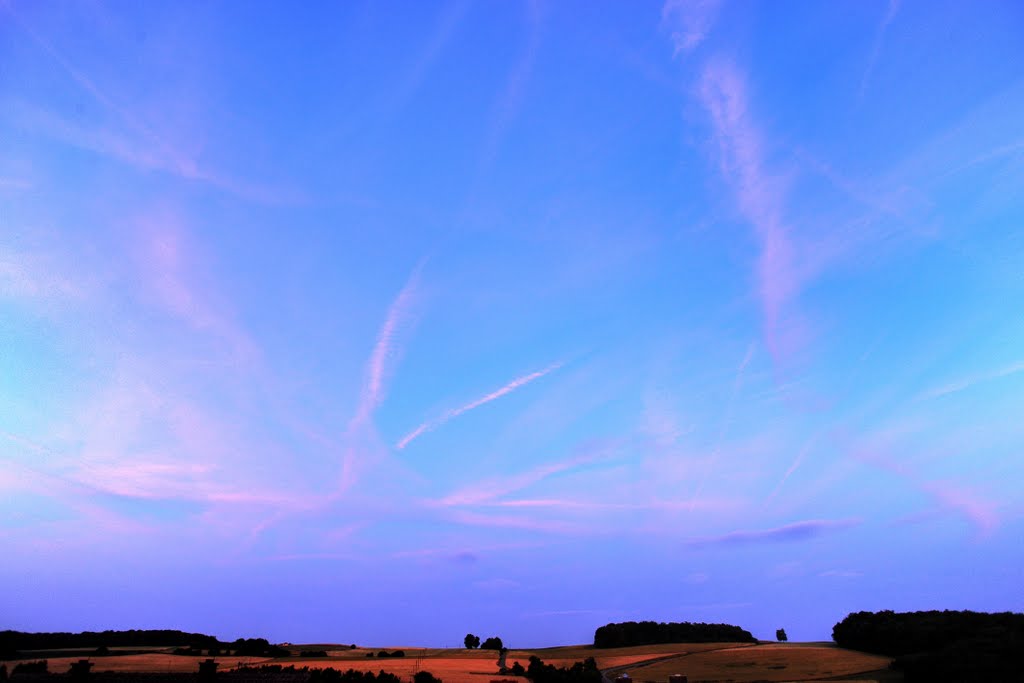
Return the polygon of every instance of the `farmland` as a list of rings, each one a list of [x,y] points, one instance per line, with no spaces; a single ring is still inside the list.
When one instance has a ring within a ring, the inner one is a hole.
[[[902,680],[887,669],[889,658],[847,650],[827,644],[756,644],[702,643],[697,644],[666,644],[600,649],[589,646],[569,646],[524,650],[513,649],[508,652],[507,663],[511,667],[516,661],[526,667],[530,656],[535,655],[556,666],[569,666],[588,657],[593,657],[610,678],[627,672],[636,683],[665,683],[671,673],[687,674],[690,683],[717,681],[751,682],[756,681],[808,681],[812,680],[889,682]],[[368,657],[378,649],[319,644],[289,646],[293,656],[276,658],[227,656],[215,657],[221,671],[230,671],[246,665],[280,664],[286,666],[392,672],[408,682],[419,669],[429,671],[447,683],[489,683],[494,680],[527,682],[525,678],[497,674],[496,653],[492,651],[403,647],[405,657],[391,658]],[[95,672],[144,673],[187,673],[196,671],[203,656],[177,655],[166,648],[157,651],[92,658]],[[47,657],[44,651],[33,652],[34,659],[48,659],[51,673],[66,672],[71,663],[89,656],[85,651],[79,656],[65,650],[57,657]],[[327,657],[302,657],[297,654],[303,650],[324,650]],[[18,662],[7,662],[9,670]]]

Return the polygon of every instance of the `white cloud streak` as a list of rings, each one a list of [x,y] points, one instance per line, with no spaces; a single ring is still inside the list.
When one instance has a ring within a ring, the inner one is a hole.
[[[900,7],[900,0],[889,0],[885,14],[876,31],[868,61],[865,71],[862,77],[858,94],[859,98],[863,98],[867,90],[870,78],[874,70],[879,57],[884,36],[887,29],[895,17]]]
[[[556,370],[563,365],[559,362],[537,371],[518,377],[500,388],[462,406],[448,411],[438,418],[421,424],[399,440],[396,445],[397,450],[403,450],[414,440],[420,436],[439,427],[452,419],[469,411],[482,406],[506,395]]]

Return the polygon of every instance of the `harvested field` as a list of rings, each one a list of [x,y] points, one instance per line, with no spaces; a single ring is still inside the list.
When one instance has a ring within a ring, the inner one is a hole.
[[[189,656],[152,653],[117,656],[91,657],[85,655],[70,657],[48,657],[41,655],[25,660],[10,661],[6,662],[9,671],[21,661],[38,661],[45,658],[48,662],[48,668],[51,673],[66,673],[72,663],[87,658],[94,664],[93,671],[98,672],[103,671],[145,673],[192,673],[198,671],[199,662],[209,658],[201,656]],[[240,664],[257,664],[272,661],[262,657],[214,657],[222,669],[232,669]]]
[[[701,643],[697,644],[668,644],[620,648],[598,649],[588,646],[570,646],[529,650],[509,650],[507,657],[508,666],[518,662],[525,667],[532,654],[555,666],[567,666],[593,656],[601,669],[612,675],[625,670],[638,683],[667,683],[669,673],[687,674],[690,683],[717,681],[749,682],[756,681],[804,681],[815,680],[881,682],[901,681],[899,675],[885,670],[889,663],[889,658],[852,651],[821,643],[801,644],[760,644]],[[497,673],[497,652],[476,650],[400,647],[343,649],[336,645],[304,645],[290,647],[296,654],[301,650],[324,650],[328,657],[307,658],[296,656],[276,658],[224,656],[214,658],[222,671],[230,671],[241,665],[279,664],[286,666],[379,672],[383,670],[410,681],[417,670],[429,671],[447,683],[489,683],[496,680],[529,683],[526,679]],[[102,657],[74,656],[48,657],[41,650],[31,660],[48,659],[51,673],[64,673],[77,659],[88,658],[94,663],[94,672],[109,671],[123,673],[194,673],[205,656],[174,655],[163,652]],[[405,657],[391,658],[366,657],[369,652],[378,653],[381,649],[405,651]],[[9,670],[18,662],[7,662]]]
[[[726,648],[673,657],[631,667],[626,670],[637,683],[667,683],[669,674],[685,674],[691,683],[718,681],[750,682],[757,681],[861,680],[866,681],[893,681],[895,676],[885,670],[891,662],[890,658],[853,651],[831,646],[783,645],[767,644],[754,646]]]

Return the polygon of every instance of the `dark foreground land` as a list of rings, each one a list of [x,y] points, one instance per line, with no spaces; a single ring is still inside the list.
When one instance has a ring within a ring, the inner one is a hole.
[[[612,683],[618,680],[640,683],[671,683],[670,677],[685,675],[688,683],[780,683],[788,681],[826,681],[856,683],[1024,683],[1024,614],[959,612],[884,613],[854,612],[834,626],[832,643],[770,643],[756,640],[745,630],[724,624],[633,622],[609,624],[596,630],[594,644],[525,650],[504,650],[505,670],[498,670],[498,651],[481,649],[391,648],[381,649],[329,644],[275,645],[263,639],[241,639],[227,643],[210,636],[170,631],[26,634],[10,631],[0,632],[0,682],[81,680],[99,683],[137,681],[157,683],[274,681],[284,683]]]

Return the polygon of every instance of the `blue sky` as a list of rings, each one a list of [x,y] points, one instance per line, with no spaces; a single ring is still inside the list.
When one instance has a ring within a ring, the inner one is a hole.
[[[784,626],[792,639],[825,639],[845,613],[866,608],[1022,610],[1024,389],[1024,10],[1015,2],[321,3],[50,3],[0,2],[0,367],[0,627],[33,630],[171,628],[299,642],[458,645],[467,630],[521,647],[588,641],[604,622],[641,619],[731,622],[766,638]]]

